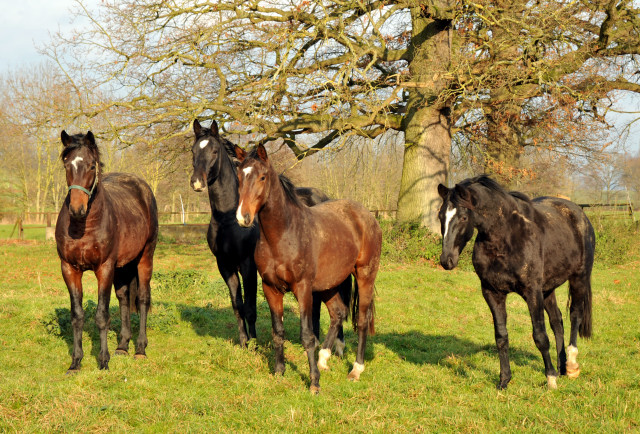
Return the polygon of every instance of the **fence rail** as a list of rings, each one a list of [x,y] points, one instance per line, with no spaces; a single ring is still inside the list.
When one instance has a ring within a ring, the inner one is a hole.
[[[25,230],[40,230],[45,229],[45,239],[53,239],[58,212],[30,212],[22,214],[0,212],[0,223],[7,225],[12,225],[11,231],[0,238],[11,239],[25,239]],[[159,212],[159,224],[163,232],[174,234],[176,238],[181,238],[180,232],[196,233],[203,232],[209,221],[210,211],[190,211],[188,212]],[[606,219],[629,219],[637,223],[639,210],[630,202],[616,202],[612,203],[580,203],[580,207],[590,214],[592,213]],[[375,217],[395,220],[397,216],[397,209],[371,209]],[[177,228],[189,226],[193,230]]]

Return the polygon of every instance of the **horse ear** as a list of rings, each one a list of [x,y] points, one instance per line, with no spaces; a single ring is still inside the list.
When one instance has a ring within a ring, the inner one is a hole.
[[[219,137],[219,130],[217,122],[214,120],[213,120],[210,128],[211,132],[211,135],[215,137]]]
[[[454,188],[456,193],[460,198],[462,202],[462,205],[468,208],[473,210],[475,207],[475,199],[471,190],[464,186],[457,184]]]
[[[262,144],[259,144],[257,148],[257,154],[259,158],[266,162],[268,161],[268,158],[266,150]]]
[[[65,147],[69,145],[71,142],[71,137],[67,134],[65,130],[64,129],[61,133],[61,141]]]
[[[246,151],[241,148],[237,145],[234,145],[234,149],[236,156],[239,162],[245,161],[244,160],[247,154]]]
[[[439,184],[437,188],[440,196],[443,200],[445,200],[449,192],[449,189],[442,184]]]
[[[87,144],[91,144],[95,145],[95,138],[92,132],[89,130],[85,136],[85,138],[84,139]]]
[[[200,136],[202,128],[198,120],[196,118],[193,123],[193,129],[196,136],[196,137]]]

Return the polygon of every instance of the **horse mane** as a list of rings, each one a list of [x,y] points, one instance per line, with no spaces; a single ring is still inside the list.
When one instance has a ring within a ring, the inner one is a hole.
[[[292,204],[299,207],[304,206],[295,192],[296,187],[290,179],[283,174],[279,174],[278,177],[281,185],[285,193],[285,195]],[[246,160],[247,159],[251,158],[260,160],[257,151],[257,147],[252,148],[246,156]]]
[[[462,185],[469,187],[474,184],[478,184],[486,188],[492,192],[502,195],[506,196],[510,196],[517,199],[521,200],[525,202],[531,202],[529,196],[521,192],[515,191],[507,191],[498,183],[487,175],[482,175],[470,178],[461,182]]]

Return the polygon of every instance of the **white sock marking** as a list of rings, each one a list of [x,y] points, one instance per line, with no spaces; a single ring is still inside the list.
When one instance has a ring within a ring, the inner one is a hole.
[[[331,355],[331,350],[329,349],[322,349],[319,351],[318,358],[318,367],[319,369],[328,370],[329,368],[327,363]]]
[[[448,232],[448,228],[451,221],[457,212],[457,208],[453,208],[451,209],[447,209],[446,213],[445,214],[445,231],[442,239],[446,238]]]
[[[76,156],[72,162],[71,160],[71,163],[73,166],[76,171],[77,169],[77,163],[84,160],[83,159],[83,158],[79,156]]]
[[[199,147],[202,149],[206,147],[208,145],[209,141],[208,139],[206,140],[204,140],[199,143]]]

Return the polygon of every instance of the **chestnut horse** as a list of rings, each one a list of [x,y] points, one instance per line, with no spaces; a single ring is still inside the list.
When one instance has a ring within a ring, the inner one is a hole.
[[[73,347],[72,360],[68,373],[78,370],[83,357],[82,342],[82,333],[84,321],[82,276],[84,271],[91,270],[95,273],[98,283],[98,301],[95,321],[99,331],[101,348],[98,359],[100,369],[108,369],[109,355],[107,343],[107,334],[110,322],[109,307],[112,285],[115,285],[116,295],[119,301],[122,326],[116,354],[127,354],[131,337],[130,310],[139,310],[140,328],[136,346],[136,357],[146,357],[147,336],[146,331],[147,314],[150,308],[150,280],[152,275],[153,257],[158,235],[158,222],[156,202],[151,190],[145,182],[136,176],[119,173],[102,175],[99,151],[92,133],[71,135],[62,130],[61,139],[64,146],[61,156],[64,165],[68,187],[68,194],[57,219],[56,230],[57,251],[61,261],[62,274],[70,295],[73,336]]]
[[[203,126],[195,119],[193,126],[195,136],[192,151],[193,172],[190,183],[194,191],[200,192],[207,188],[210,202],[211,218],[207,234],[207,241],[211,251],[216,258],[218,269],[228,287],[232,306],[236,318],[241,346],[246,346],[249,340],[256,338],[256,317],[257,271],[254,258],[255,247],[259,237],[259,229],[256,225],[246,228],[238,225],[235,215],[238,204],[238,181],[235,150],[232,143],[219,135],[218,124],[214,120],[209,128]],[[295,188],[295,193],[305,205],[310,206],[329,200],[327,196],[317,188]],[[313,325],[314,333],[319,339],[320,306],[321,298],[314,294],[313,307]],[[350,277],[340,285],[339,292],[347,304],[351,295],[351,282]],[[340,325],[335,351],[341,356],[344,348],[343,330]]]
[[[248,155],[239,147],[235,147],[237,156],[241,163],[238,169],[239,185],[239,204],[236,215],[239,225],[250,228],[258,216],[260,234],[255,253],[255,260],[263,282],[263,290],[271,311],[275,356],[275,372],[281,374],[285,371],[284,354],[283,298],[285,292],[292,291],[299,303],[302,342],[307,354],[310,371],[310,392],[319,393],[319,367],[326,369],[338,328],[347,315],[348,310],[335,288],[351,274],[355,277],[352,318],[353,324],[359,335],[356,359],[348,378],[357,381],[364,370],[364,356],[368,331],[374,332],[374,283],[379,266],[382,238],[379,224],[370,212],[360,204],[347,200],[327,201],[311,207],[302,206],[291,185],[282,182],[268,159],[265,148],[261,145]],[[315,351],[315,340],[312,330],[312,292],[319,292],[330,313],[331,323],[316,364]]]
[[[558,370],[573,379],[579,375],[577,335],[587,338],[591,336],[592,295],[590,278],[594,259],[595,237],[592,225],[580,207],[566,200],[552,197],[542,197],[531,200],[522,193],[506,191],[487,175],[464,180],[450,189],[440,184],[437,189],[443,201],[439,212],[442,234],[442,246],[441,265],[449,271],[457,265],[459,254],[473,235],[475,228],[478,232],[473,249],[473,266],[480,280],[482,293],[492,313],[496,341],[500,362],[500,379],[497,386],[500,390],[506,388],[511,378],[508,351],[508,339],[505,302],[507,294],[514,292],[522,296],[527,303],[533,328],[533,339],[542,356],[549,388],[556,388],[558,372],[554,369],[549,353],[549,341],[545,326],[545,310],[555,336]],[[568,280],[569,286],[571,332],[568,349],[565,354],[562,316],[556,300],[555,289]]]

